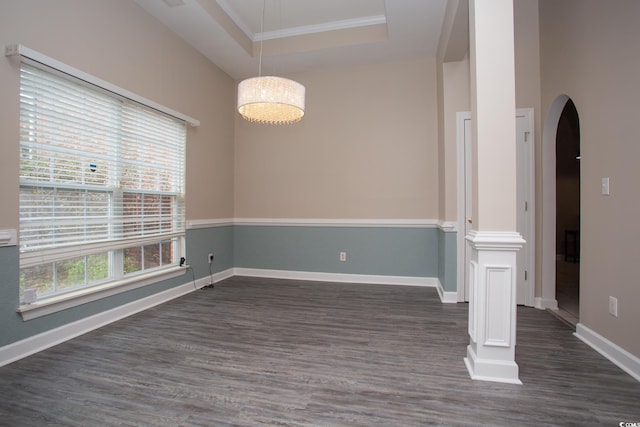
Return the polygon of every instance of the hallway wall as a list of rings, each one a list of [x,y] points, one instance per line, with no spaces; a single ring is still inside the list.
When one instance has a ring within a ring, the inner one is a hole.
[[[637,267],[640,227],[630,221],[640,216],[640,200],[637,196],[637,187],[640,180],[640,146],[638,142],[637,122],[640,115],[640,85],[636,82],[640,71],[640,57],[637,53],[640,30],[637,24],[640,17],[640,2],[633,0],[619,0],[604,2],[597,0],[540,0],[541,69],[543,118],[557,95],[566,94],[574,101],[580,117],[581,148],[581,208],[580,323],[636,356],[640,356],[640,342],[636,328],[640,323],[640,290]],[[615,317],[608,313],[609,296],[617,297],[619,316]],[[600,186],[602,177],[610,177],[611,196],[602,196]]]

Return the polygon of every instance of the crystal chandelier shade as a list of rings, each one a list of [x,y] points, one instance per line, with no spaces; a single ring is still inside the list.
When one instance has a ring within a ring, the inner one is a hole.
[[[300,121],[305,114],[305,87],[301,84],[292,80],[273,76],[262,76],[262,63],[264,32],[264,24],[266,4],[266,0],[263,0],[262,13],[258,77],[245,79],[238,84],[237,108],[242,117],[249,121],[265,124],[288,124]]]
[[[240,114],[249,121],[265,124],[291,124],[301,120],[305,112],[305,86],[293,80],[272,76],[261,76],[245,79],[238,84],[238,94],[237,107]]]

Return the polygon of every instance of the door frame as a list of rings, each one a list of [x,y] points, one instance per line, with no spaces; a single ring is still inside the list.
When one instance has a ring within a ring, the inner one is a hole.
[[[525,261],[525,269],[518,269],[519,280],[523,280],[526,270],[527,277],[526,281],[528,286],[524,297],[524,305],[533,307],[535,303],[535,256],[536,244],[535,233],[536,229],[535,224],[535,214],[536,210],[535,197],[535,143],[534,120],[534,112],[533,108],[516,109],[516,119],[521,118],[526,120],[528,130],[525,131],[524,142],[526,143],[522,153],[524,157],[524,170],[517,170],[519,184],[517,191],[526,196],[523,201],[527,204],[524,224],[523,226],[526,231],[527,240],[526,245],[527,250]],[[524,206],[519,206],[519,216],[525,212]]]
[[[465,233],[466,225],[466,204],[465,179],[467,171],[465,167],[465,121],[473,119],[470,111],[456,113],[457,170],[457,211],[458,215],[457,258],[457,294],[458,302],[468,301],[468,278],[465,273],[467,264],[466,253],[467,242]],[[525,181],[529,195],[528,200],[528,210],[530,214],[527,222],[530,236],[528,243],[530,249],[528,259],[528,291],[525,297],[525,306],[535,306],[535,255],[536,251],[535,238],[535,142],[534,108],[522,108],[516,110],[514,117],[525,117],[529,123],[529,131],[528,140],[533,143],[527,145],[527,153],[529,168],[529,177]]]
[[[468,111],[456,113],[456,131],[457,153],[457,210],[458,224],[457,247],[457,298],[458,302],[465,302],[469,300],[468,291],[468,287],[469,281],[466,272],[467,261],[466,252],[467,247],[466,234],[466,176],[467,172],[465,164],[465,122],[472,120],[472,114]]]

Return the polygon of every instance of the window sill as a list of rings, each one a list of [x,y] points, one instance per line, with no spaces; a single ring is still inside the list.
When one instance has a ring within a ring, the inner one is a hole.
[[[186,274],[187,268],[176,266],[163,270],[145,274],[131,278],[93,287],[87,288],[57,296],[42,299],[31,304],[21,305],[17,310],[25,321],[30,320],[74,307],[104,298],[124,292],[139,288],[150,284],[180,276]]]

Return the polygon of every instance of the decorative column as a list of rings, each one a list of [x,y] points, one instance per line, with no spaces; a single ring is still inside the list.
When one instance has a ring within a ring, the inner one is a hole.
[[[470,343],[467,348],[465,363],[472,379],[521,384],[518,366],[515,361],[516,323],[516,251],[520,249],[524,242],[518,233],[500,232],[480,232],[472,231],[466,238],[472,250],[469,272],[470,287],[469,306],[469,327]]]
[[[516,146],[513,0],[469,0],[470,51],[470,75],[473,134],[473,230],[465,237],[471,250],[469,273],[470,294],[469,303],[469,327],[470,343],[467,348],[466,366],[473,379],[520,384],[515,356],[516,332],[516,253],[525,242],[517,231],[516,212]]]

